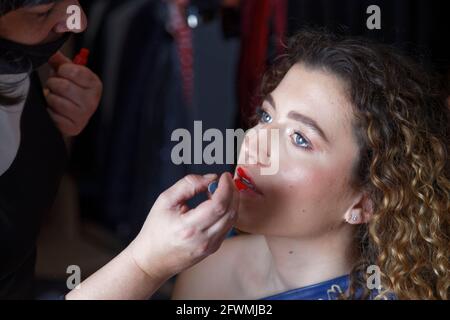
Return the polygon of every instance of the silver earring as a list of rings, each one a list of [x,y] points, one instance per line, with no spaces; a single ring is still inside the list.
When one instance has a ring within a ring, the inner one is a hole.
[[[353,213],[351,216],[351,220],[354,222],[355,222],[359,219],[358,218],[357,214]]]

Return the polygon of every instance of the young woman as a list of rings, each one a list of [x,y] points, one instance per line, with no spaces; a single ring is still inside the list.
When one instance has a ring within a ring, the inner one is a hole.
[[[271,176],[260,175],[261,168],[271,164],[255,158],[257,165],[241,165],[238,178],[243,176],[254,186],[241,194],[237,228],[246,233],[225,242],[218,252],[179,277],[173,297],[177,299],[325,299],[346,298],[448,299],[450,285],[449,244],[450,199],[449,160],[450,117],[436,84],[418,66],[388,47],[356,39],[343,38],[325,33],[303,31],[290,41],[285,55],[281,57],[263,81],[263,101],[253,135],[262,129],[278,129],[280,137],[277,147],[279,154],[274,154],[274,144],[270,145],[262,152],[270,161],[279,158],[279,172]],[[241,149],[241,163],[245,154],[256,154],[256,143]]]

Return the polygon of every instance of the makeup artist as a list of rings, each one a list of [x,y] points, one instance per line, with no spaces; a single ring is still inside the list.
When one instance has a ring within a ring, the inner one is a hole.
[[[74,137],[83,130],[98,106],[102,91],[102,83],[94,73],[84,66],[76,65],[58,51],[67,39],[70,32],[66,24],[68,5],[80,5],[76,0],[0,0],[0,299],[32,299],[36,253],[36,243],[42,217],[52,206],[66,163],[66,151],[63,137]],[[188,176],[162,194],[155,203],[140,233],[128,247],[107,265],[81,284],[81,288],[68,293],[65,299],[147,299],[169,278],[196,263],[217,250],[236,218],[238,195],[233,185],[231,175],[225,174],[220,178],[218,191],[211,198],[193,210],[184,203],[197,194],[206,190],[208,184],[218,178],[214,175],[202,176]],[[41,84],[34,71],[48,61],[54,72],[45,85],[49,90],[49,94],[44,96]],[[82,28],[74,32],[82,32],[86,27],[86,18],[83,12]]]

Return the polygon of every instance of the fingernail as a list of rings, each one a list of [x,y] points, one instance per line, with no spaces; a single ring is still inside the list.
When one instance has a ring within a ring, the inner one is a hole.
[[[209,179],[216,179],[217,177],[217,175],[215,174],[207,174],[203,176],[204,178]]]
[[[216,181],[211,182],[208,186],[208,191],[211,195],[214,194],[218,187],[218,182]]]

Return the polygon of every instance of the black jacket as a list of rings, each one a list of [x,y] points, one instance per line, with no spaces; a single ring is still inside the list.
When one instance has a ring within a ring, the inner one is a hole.
[[[0,176],[0,299],[33,299],[34,274],[36,255],[36,243],[42,218],[51,208],[67,162],[67,156],[63,138],[48,115],[41,85],[38,78],[35,74],[31,76],[31,85],[21,120],[21,142],[16,158],[8,170]],[[0,71],[6,72],[0,66]]]

